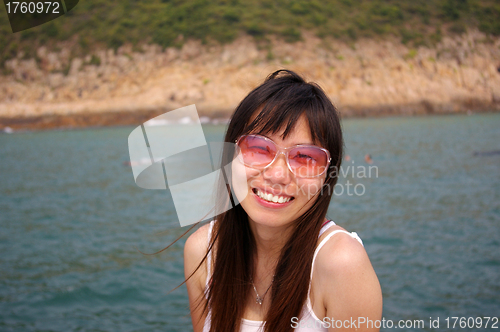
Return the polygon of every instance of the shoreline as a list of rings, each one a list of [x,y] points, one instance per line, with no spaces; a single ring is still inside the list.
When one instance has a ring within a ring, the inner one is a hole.
[[[175,109],[166,109],[162,108],[154,110],[124,111],[115,111],[84,113],[54,114],[45,114],[34,116],[6,117],[0,117],[0,132],[10,133],[20,131],[40,131],[62,129],[70,129],[95,128],[125,126],[137,126],[159,115]],[[500,113],[500,105],[474,105],[477,107],[470,107],[466,102],[459,107],[446,107],[424,103],[405,105],[391,105],[371,107],[346,107],[339,110],[342,119],[357,118],[378,118],[398,116],[406,117],[419,116],[448,115],[459,115],[481,113]],[[231,112],[205,112],[201,110],[199,114],[202,124],[210,123],[215,124],[226,123]]]
[[[169,48],[164,50],[157,45],[143,45],[140,50],[124,45],[117,50],[101,49],[81,58],[71,56],[71,45],[61,45],[59,51],[51,51],[44,47],[37,49],[37,58],[25,59],[21,53],[4,64],[8,74],[0,77],[0,131],[5,128],[34,130],[139,124],[160,114],[195,103],[200,117],[209,117],[207,121],[227,119],[246,94],[258,85],[271,73],[279,69],[290,69],[322,87],[344,118],[423,115],[494,111],[500,111],[500,38],[487,39],[485,35],[474,29],[460,36],[448,35],[433,47],[420,46],[413,48],[394,39],[361,39],[351,45],[338,40],[323,40],[304,32],[304,40],[291,44],[271,38],[265,46],[244,35],[230,44],[203,44],[198,41],[187,41],[181,49]]]

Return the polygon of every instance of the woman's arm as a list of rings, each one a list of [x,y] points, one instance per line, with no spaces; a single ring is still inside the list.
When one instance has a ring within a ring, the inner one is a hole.
[[[318,253],[316,265],[318,276],[317,285],[320,285],[325,313],[326,322],[332,324],[328,331],[378,331],[382,312],[382,293],[378,279],[363,246],[356,240],[344,233],[340,233],[333,236]]]
[[[207,275],[206,261],[191,277],[191,275],[196,269],[206,253],[208,240],[208,225],[204,225],[189,237],[186,242],[184,248],[184,270],[189,299],[191,316],[194,332],[202,332],[206,316],[203,312],[203,310],[206,300],[204,292]]]

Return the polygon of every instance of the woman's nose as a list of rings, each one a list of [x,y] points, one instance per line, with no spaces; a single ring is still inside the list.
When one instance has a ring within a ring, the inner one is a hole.
[[[272,181],[270,182],[288,184],[291,180],[292,175],[288,167],[285,154],[282,151],[276,158],[273,163],[264,170],[263,174],[264,178]]]

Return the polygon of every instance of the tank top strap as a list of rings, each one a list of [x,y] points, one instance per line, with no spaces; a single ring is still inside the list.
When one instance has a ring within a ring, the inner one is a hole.
[[[325,221],[321,228],[319,233],[318,238],[328,229],[333,226],[336,225],[334,221],[330,220],[326,220],[328,221]]]
[[[316,249],[313,256],[313,260],[312,262],[310,278],[312,279],[314,264],[318,254],[321,249],[326,243],[326,242],[336,234],[339,233],[343,233],[347,234],[358,241],[362,246],[364,244],[363,243],[361,239],[357,234],[356,232],[348,232],[344,230],[335,230],[327,235],[319,244]],[[320,236],[325,232],[323,231],[324,232],[320,232]],[[334,223],[330,225],[330,227],[336,224],[334,224]]]

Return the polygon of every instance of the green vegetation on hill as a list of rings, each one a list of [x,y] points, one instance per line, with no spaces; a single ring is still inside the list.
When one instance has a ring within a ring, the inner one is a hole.
[[[87,54],[97,45],[116,48],[127,42],[136,45],[144,43],[156,43],[163,47],[180,46],[185,40],[193,38],[205,41],[230,42],[243,32],[263,41],[272,33],[291,43],[302,38],[301,31],[309,29],[321,37],[332,37],[348,41],[363,37],[396,36],[403,42],[414,46],[437,43],[445,33],[464,33],[468,27],[476,27],[488,35],[500,35],[500,3],[496,0],[214,0],[82,0],[75,8],[64,16],[48,23],[16,34],[12,34],[5,11],[0,14],[0,64],[23,50],[26,58],[35,56],[35,49],[43,44],[53,48],[56,42],[75,38],[78,42],[73,50],[74,54]]]

